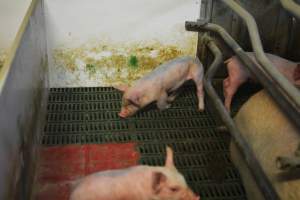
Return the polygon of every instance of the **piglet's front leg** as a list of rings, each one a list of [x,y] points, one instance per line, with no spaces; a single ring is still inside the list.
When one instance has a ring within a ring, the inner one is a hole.
[[[158,100],[157,101],[157,107],[160,109],[158,110],[163,110],[168,109],[171,105],[172,104],[168,103],[168,96],[166,92],[164,92],[166,91],[162,92]]]

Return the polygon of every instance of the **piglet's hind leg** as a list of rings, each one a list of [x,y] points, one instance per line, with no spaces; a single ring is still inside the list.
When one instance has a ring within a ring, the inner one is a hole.
[[[168,108],[172,105],[168,103],[168,97],[166,92],[162,92],[162,93],[158,100],[157,101],[157,106],[159,109],[160,110],[168,109]]]
[[[201,83],[197,83],[197,91],[198,103],[198,107],[200,111],[203,111],[204,109],[204,97],[203,84],[201,80]]]
[[[204,99],[203,82],[203,77],[201,73],[202,72],[198,72],[194,77],[193,75],[193,79],[196,85],[197,90],[198,104],[198,109],[201,111],[203,111],[205,106],[204,103]]]
[[[197,91],[198,103],[198,107],[199,111],[203,111],[205,106],[204,103],[204,99],[203,82],[203,67],[200,61],[196,57],[196,62],[191,65],[190,68],[189,77],[191,77],[195,83],[196,85]]]

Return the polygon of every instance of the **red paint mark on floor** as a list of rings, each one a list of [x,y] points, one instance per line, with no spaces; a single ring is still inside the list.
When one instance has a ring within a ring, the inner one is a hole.
[[[112,143],[110,144],[77,145],[72,145],[52,147],[43,147],[40,151],[40,162],[38,168],[37,188],[35,195],[35,200],[68,200],[71,188],[71,182],[79,178],[95,172],[111,169],[115,169],[124,168],[136,165],[140,156],[135,150],[135,143],[124,143],[120,144]]]

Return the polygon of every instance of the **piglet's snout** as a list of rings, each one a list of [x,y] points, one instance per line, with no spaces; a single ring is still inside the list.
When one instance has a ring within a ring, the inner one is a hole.
[[[118,115],[123,118],[127,117],[129,113],[128,114],[128,110],[124,109],[122,109],[119,113]]]

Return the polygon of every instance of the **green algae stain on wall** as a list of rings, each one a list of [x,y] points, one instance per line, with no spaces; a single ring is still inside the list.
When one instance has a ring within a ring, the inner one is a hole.
[[[54,50],[53,55],[55,68],[66,71],[64,73],[74,74],[74,75],[76,80],[72,80],[75,85],[77,80],[79,85],[81,85],[79,79],[83,79],[83,78],[91,80],[98,81],[100,86],[109,86],[124,83],[130,84],[147,73],[151,72],[154,68],[167,61],[178,57],[190,55],[195,57],[196,51],[197,38],[195,34],[194,37],[185,38],[184,45],[166,44],[157,41],[121,44],[105,42],[104,41],[95,43],[92,45],[83,45],[76,48],[59,48]],[[84,72],[85,76],[82,75]]]
[[[128,64],[131,68],[135,69],[138,68],[138,60],[136,56],[135,55],[131,55],[129,59]]]

